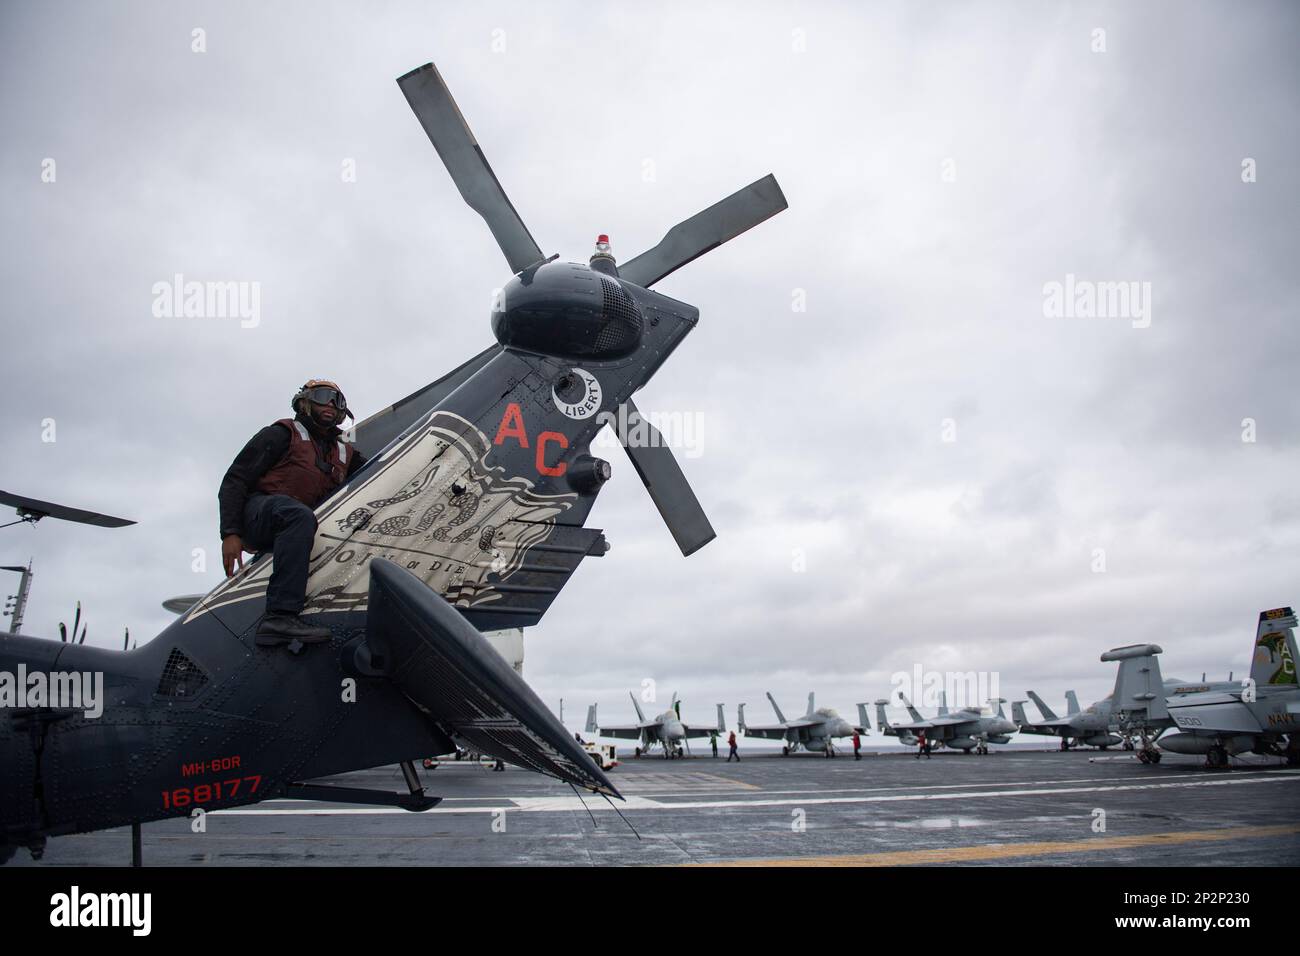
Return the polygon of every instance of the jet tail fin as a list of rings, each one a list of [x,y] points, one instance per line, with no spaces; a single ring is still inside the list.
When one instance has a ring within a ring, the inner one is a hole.
[[[905,696],[899,694],[903,704],[913,721],[919,722],[924,719],[920,713]],[[941,714],[946,712],[946,707],[940,710]]]
[[[719,734],[726,733],[724,710],[724,706],[721,702],[716,705],[717,711],[717,724],[716,729]]]
[[[808,696],[808,703],[806,715],[810,717],[814,715],[815,711],[815,692],[810,692]]]
[[[1054,720],[1058,719],[1057,715],[1033,690],[1027,692],[1028,696],[1035,703],[1043,717],[1047,720]]]
[[[859,719],[859,726],[865,730],[869,730],[871,727],[866,703],[856,703]]]
[[[1080,708],[1075,690],[1066,690],[1067,710],[1067,716],[1072,716],[1080,712]]]
[[[945,716],[949,713],[946,698],[946,690],[940,692],[940,703],[938,709],[938,716]]]
[[[876,710],[877,728],[882,733],[888,733],[891,728],[885,709],[887,701],[883,699],[875,701]]]
[[[598,735],[599,731],[597,717],[597,704],[591,704],[588,709],[586,723],[584,732]]]
[[[1295,630],[1298,621],[1290,606],[1261,612],[1253,649],[1250,676],[1257,686],[1297,685],[1297,654]]]
[[[778,722],[783,723],[787,722],[779,707],[770,691],[765,694],[766,695],[772,706]]]
[[[1167,719],[1168,713],[1165,703],[1165,695],[1158,657],[1162,650],[1158,645],[1144,644],[1112,649],[1101,656],[1101,662],[1117,661],[1119,665],[1112,700],[1112,714],[1126,716],[1120,724]]]
[[[605,774],[510,665],[458,611],[411,572],[390,561],[378,557],[371,562],[365,647],[371,665],[394,683],[412,703],[442,729],[467,741],[478,751],[596,792],[620,796]]]
[[[746,729],[745,717],[744,713],[745,703],[740,703],[738,706],[738,728],[743,734]]]
[[[645,720],[644,715],[634,694],[629,690],[629,696],[633,704],[639,722],[644,724]]]
[[[1022,727],[1029,726],[1030,722],[1027,718],[1023,707],[1024,701],[1013,701],[1013,722]]]

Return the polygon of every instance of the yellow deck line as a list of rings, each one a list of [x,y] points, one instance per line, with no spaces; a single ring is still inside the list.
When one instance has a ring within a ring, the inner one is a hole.
[[[1082,840],[999,844],[848,855],[739,860],[692,865],[728,867],[874,867],[983,861],[1068,853],[1080,853],[1150,846],[1160,846],[1280,836],[1300,833],[1300,825],[1277,825],[1193,831],[1177,831],[1127,836],[1101,836]]]

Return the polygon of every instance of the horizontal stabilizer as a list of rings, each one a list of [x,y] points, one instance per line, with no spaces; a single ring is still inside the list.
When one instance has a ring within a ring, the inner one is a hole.
[[[449,734],[462,738],[477,751],[600,793],[619,796],[609,779],[523,680],[477,630],[446,601],[409,572],[388,560],[377,558],[371,562],[367,637],[371,658],[419,709]]]

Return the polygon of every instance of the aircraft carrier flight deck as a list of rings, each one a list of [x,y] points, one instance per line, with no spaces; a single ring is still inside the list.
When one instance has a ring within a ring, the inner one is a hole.
[[[477,763],[449,761],[419,772],[427,794],[444,797],[436,808],[419,814],[399,809],[280,800],[208,814],[205,832],[192,832],[191,820],[181,818],[148,824],[143,827],[144,866],[555,865],[594,866],[649,865],[1012,865],[1263,866],[1300,864],[1300,770],[1271,757],[1238,758],[1226,770],[1206,771],[1201,758],[1168,754],[1158,766],[1145,766],[1124,750],[1058,752],[1008,747],[984,756],[939,751],[927,761],[902,750],[835,757],[751,751],[738,763],[698,753],[672,760],[623,756],[610,777],[626,798],[614,813],[607,801],[513,766],[500,773]],[[53,839],[38,863],[22,850],[9,866],[128,865],[132,856],[130,829],[121,828]],[[329,779],[330,784],[403,791],[401,770],[389,766]]]

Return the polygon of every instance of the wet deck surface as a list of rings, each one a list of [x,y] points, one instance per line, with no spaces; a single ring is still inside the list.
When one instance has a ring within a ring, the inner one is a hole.
[[[874,865],[1030,863],[1056,865],[1254,866],[1300,864],[1300,771],[1263,758],[1239,759],[1229,771],[1205,772],[1200,758],[1167,755],[1159,766],[1146,766],[1126,752],[1048,752],[1005,750],[984,757],[941,752],[928,761],[901,754],[838,757],[753,755],[736,764],[708,757],[628,760],[611,773],[627,801],[619,805],[627,824],[600,797],[578,797],[566,786],[515,767],[497,773],[476,764],[449,762],[422,774],[428,793],[445,798],[435,810],[417,814],[391,808],[346,806],[284,800],[208,814],[206,833],[194,833],[186,819],[144,825],[145,865],[297,866],[396,865],[578,865],[769,864]],[[53,838],[40,865],[122,865],[130,862],[129,829]],[[405,789],[394,766],[333,778],[329,783],[393,791]],[[22,850],[10,865],[34,865]]]

